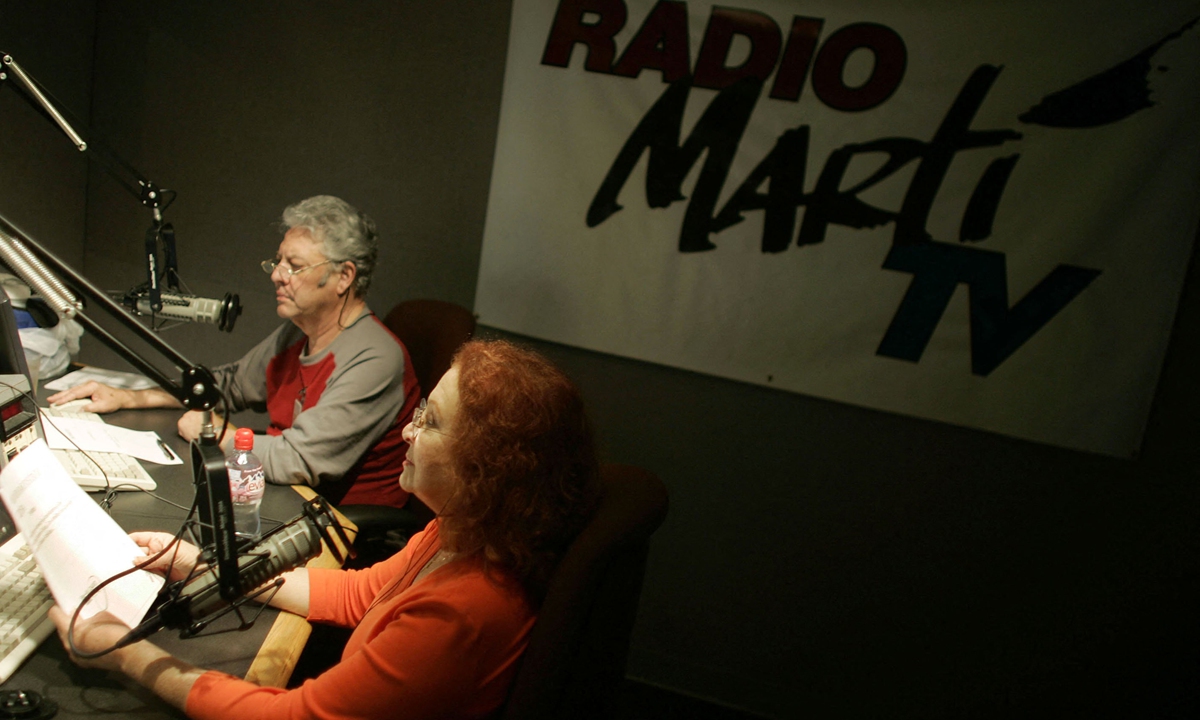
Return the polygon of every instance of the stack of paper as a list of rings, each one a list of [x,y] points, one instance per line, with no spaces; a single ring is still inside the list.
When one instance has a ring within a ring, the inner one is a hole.
[[[137,561],[145,557],[140,547],[71,479],[54,458],[46,443],[39,439],[15,456],[0,474],[0,495],[36,559],[56,603],[70,614],[90,591],[104,580],[130,568]],[[81,613],[82,619],[106,609],[131,628],[137,625],[150,607],[164,581],[160,575],[138,570],[108,585],[93,597]]]

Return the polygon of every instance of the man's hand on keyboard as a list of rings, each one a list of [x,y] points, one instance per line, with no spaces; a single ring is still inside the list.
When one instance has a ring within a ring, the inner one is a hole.
[[[181,540],[160,558],[144,565],[139,564],[143,569],[163,575],[172,582],[188,577],[193,571],[199,561],[200,555],[198,548],[187,542]],[[142,548],[152,558],[176,540],[173,535],[161,532],[134,532],[129,535],[138,546]]]
[[[57,393],[47,398],[47,402],[52,405],[56,405],[84,398],[91,398],[91,403],[81,408],[83,412],[108,413],[124,408],[135,407],[133,392],[129,390],[113,388],[95,381],[91,381]]]
[[[91,404],[83,408],[84,412],[106,413],[121,409],[183,408],[182,403],[172,395],[161,388],[154,388],[135,390],[116,388],[94,381],[90,381],[47,397],[47,402],[52,405],[68,402],[82,398],[91,398]]]

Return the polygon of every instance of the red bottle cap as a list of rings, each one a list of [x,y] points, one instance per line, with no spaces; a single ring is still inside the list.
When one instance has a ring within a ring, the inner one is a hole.
[[[254,445],[254,431],[250,428],[239,428],[235,434],[235,449],[240,451],[244,450],[248,451],[253,449]]]

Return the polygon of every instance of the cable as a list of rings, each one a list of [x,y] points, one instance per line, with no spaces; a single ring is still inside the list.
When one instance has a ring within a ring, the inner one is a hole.
[[[127,576],[136,571],[144,569],[164,556],[168,551],[175,550],[176,556],[171,559],[170,568],[174,566],[181,540],[181,536],[187,526],[186,520],[171,542],[156,554],[150,557],[143,562],[133,564],[129,569],[121,571],[102,581],[86,594],[72,613],[66,636],[67,643],[71,654],[86,660],[98,658],[124,646],[121,641],[108,648],[96,652],[88,653],[81,652],[75,644],[74,637],[75,626],[82,610],[98,592],[117,580]],[[189,571],[187,579],[191,579],[199,563]],[[191,513],[195,511],[194,505]]]

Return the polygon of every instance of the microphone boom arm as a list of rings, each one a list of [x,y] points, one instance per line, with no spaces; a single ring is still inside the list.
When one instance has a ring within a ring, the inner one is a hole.
[[[119,304],[0,214],[0,243],[25,261],[11,268],[29,284],[33,271],[43,279],[57,275],[59,282],[85,298],[129,330],[182,371],[181,378],[176,380],[127,345],[77,306],[71,316],[121,357],[152,379],[189,409],[210,412],[223,397],[210,370],[188,360],[156,334],[140,323]],[[221,594],[229,599],[241,593],[237,581],[237,543],[234,530],[232,500],[224,456],[209,423],[204,424],[210,429],[191,445],[191,457],[197,504],[200,512],[202,544],[214,550],[221,580]]]
[[[47,94],[38,81],[27,73],[10,54],[0,52],[0,84],[8,79],[8,71],[17,81],[15,88],[42,114],[56,124],[80,152],[84,152],[143,205],[151,210],[153,221],[147,232],[145,243],[147,284],[150,306],[155,314],[162,309],[160,278],[165,278],[168,290],[178,290],[178,271],[173,228],[170,223],[164,223],[162,212],[174,199],[175,191],[162,188],[146,178],[102,143],[86,141],[66,118],[67,111],[58,107]],[[160,268],[158,253],[161,245],[166,259]]]

